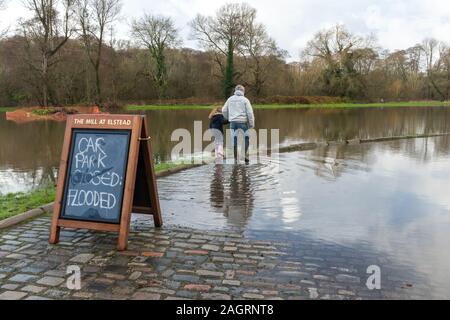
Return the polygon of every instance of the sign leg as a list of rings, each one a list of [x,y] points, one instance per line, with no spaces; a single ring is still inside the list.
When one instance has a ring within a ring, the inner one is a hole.
[[[119,238],[117,248],[118,251],[126,251],[128,246],[128,231],[126,235],[123,235],[119,234]]]
[[[156,174],[153,159],[152,140],[146,140],[143,148],[145,164],[147,179],[149,183],[149,189],[150,193],[151,205],[153,211],[154,223],[156,228],[162,227],[163,223],[160,205],[158,193],[157,189]],[[149,129],[145,120],[144,120],[143,124],[142,133],[143,137],[149,137]]]
[[[124,251],[127,249],[130,224],[133,205],[134,193],[138,162],[138,158],[140,147],[140,142],[139,140],[142,128],[143,119],[140,117],[138,121],[134,121],[130,141],[130,146],[126,180],[125,183],[123,204],[122,213],[120,224],[118,244],[117,249],[120,251]]]
[[[61,228],[53,224],[52,223],[50,236],[49,241],[49,243],[54,245],[59,243],[60,234],[60,230]]]

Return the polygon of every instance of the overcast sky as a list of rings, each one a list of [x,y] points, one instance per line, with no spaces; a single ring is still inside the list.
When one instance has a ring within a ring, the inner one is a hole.
[[[269,33],[278,43],[281,48],[288,50],[292,60],[298,59],[300,50],[306,43],[318,30],[329,27],[337,23],[344,23],[352,32],[364,35],[372,33],[376,35],[379,45],[390,50],[403,49],[414,45],[427,37],[433,37],[443,41],[450,42],[450,0],[341,0],[337,1],[315,0],[247,0],[246,2],[258,10],[258,20],[266,25]],[[132,17],[139,17],[144,12],[172,16],[184,39],[184,46],[196,48],[196,43],[188,39],[190,32],[187,24],[198,13],[212,16],[221,5],[230,1],[220,0],[124,0],[124,5],[122,13],[123,19],[118,27],[120,37],[124,38],[128,37],[129,23]],[[14,27],[16,20],[20,17],[27,17],[28,13],[23,8],[22,0],[6,0],[7,4],[6,10],[0,11],[0,30],[8,25]]]

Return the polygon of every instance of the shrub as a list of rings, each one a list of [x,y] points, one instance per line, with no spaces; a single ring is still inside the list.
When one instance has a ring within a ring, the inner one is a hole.
[[[56,110],[58,109],[52,108],[41,108],[39,109],[34,109],[32,112],[32,114],[40,116],[45,116],[54,114],[60,111]]]

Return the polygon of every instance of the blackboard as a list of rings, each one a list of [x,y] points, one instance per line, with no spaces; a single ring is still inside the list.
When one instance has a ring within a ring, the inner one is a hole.
[[[130,130],[73,129],[72,133],[71,146],[68,158],[68,165],[62,203],[60,219],[118,224],[120,223],[130,142]]]

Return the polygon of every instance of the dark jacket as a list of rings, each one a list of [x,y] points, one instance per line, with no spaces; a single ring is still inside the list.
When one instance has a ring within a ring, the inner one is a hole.
[[[210,119],[210,129],[216,129],[222,132],[223,135],[224,131],[223,126],[229,123],[222,114],[217,114]]]

